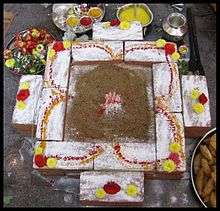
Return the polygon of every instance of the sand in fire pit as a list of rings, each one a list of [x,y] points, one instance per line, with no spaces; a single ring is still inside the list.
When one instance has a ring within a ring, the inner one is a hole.
[[[142,71],[137,71],[127,68],[121,66],[123,65],[114,65],[110,63],[97,65],[93,70],[83,74],[78,77],[75,87],[76,95],[71,105],[70,104],[66,116],[66,124],[65,131],[69,133],[68,138],[74,138],[79,141],[89,139],[110,140],[114,137],[129,138],[133,138],[143,140],[146,138],[148,132],[149,126],[152,122],[153,117],[150,113],[149,108],[148,96],[146,89],[149,79],[147,79],[146,74]],[[121,109],[107,115],[106,114],[102,106],[105,102],[105,95],[111,92],[114,92],[121,97]]]

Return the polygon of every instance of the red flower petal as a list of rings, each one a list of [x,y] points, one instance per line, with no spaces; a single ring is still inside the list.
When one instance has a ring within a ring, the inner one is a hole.
[[[114,194],[118,193],[121,189],[121,188],[117,183],[113,182],[107,182],[109,183],[105,184],[103,188],[106,193],[114,195],[112,194]]]
[[[115,150],[118,151],[120,150],[120,145],[118,144],[117,143],[114,147]]]
[[[174,53],[176,50],[175,45],[171,43],[166,43],[164,47],[166,54],[170,54],[170,55]]]
[[[43,157],[45,156],[38,154],[40,155],[35,155],[35,159],[34,160],[36,165],[41,168],[42,167],[46,164],[46,157]]]
[[[169,157],[167,158],[173,160],[176,164],[177,165],[180,163],[180,159],[178,154],[176,153],[170,153]]]
[[[29,96],[30,94],[29,89],[21,89],[17,95],[16,98],[18,101],[22,101],[26,100]]]
[[[199,97],[199,102],[204,105],[208,100],[208,99],[204,93],[202,93]]]
[[[120,20],[116,19],[112,19],[110,23],[111,26],[116,26],[120,25]]]
[[[93,22],[91,18],[89,17],[82,17],[80,20],[80,24],[84,26],[90,26],[92,23]]]
[[[56,52],[62,51],[65,50],[64,45],[63,47],[63,42],[62,41],[58,41],[54,43],[53,48]]]

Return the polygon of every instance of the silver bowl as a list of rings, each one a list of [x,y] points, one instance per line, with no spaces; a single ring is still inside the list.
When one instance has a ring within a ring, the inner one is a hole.
[[[176,38],[177,39],[182,39],[185,34],[186,34],[187,30],[187,23],[186,18],[183,14],[179,13],[172,13],[164,20],[163,25],[163,29],[168,35]]]
[[[80,24],[74,27],[71,27],[71,28],[66,25],[66,21],[68,13],[69,10],[72,9],[75,11],[75,15],[79,18],[80,18],[83,16],[85,16],[85,14],[81,14],[81,11],[80,4],[54,4],[52,8],[52,18],[54,23],[57,27],[63,31],[67,31],[70,30],[71,32],[78,33],[83,33],[88,31],[92,29],[92,23],[90,27],[85,27],[81,25]],[[95,4],[97,5],[92,5],[98,7],[102,10],[102,16],[96,19],[93,19],[93,22],[100,22],[103,18],[105,14],[105,5],[103,4]]]
[[[199,200],[203,206],[207,208],[207,206],[202,199],[199,194],[196,187],[194,180],[195,176],[194,169],[194,159],[201,144],[208,138],[209,138],[216,133],[216,128],[214,128],[212,129],[205,134],[198,143],[195,148],[193,152],[193,154],[191,160],[191,179],[193,187],[194,190]]]
[[[142,23],[142,27],[144,27],[148,26],[152,23],[153,19],[153,14],[149,7],[148,8],[147,4],[139,3],[141,4],[126,4],[122,6],[117,9],[117,13],[116,14],[118,19],[120,20],[120,13],[124,10],[130,7],[140,7],[144,9],[149,16],[150,18],[150,20],[147,24],[143,25]]]

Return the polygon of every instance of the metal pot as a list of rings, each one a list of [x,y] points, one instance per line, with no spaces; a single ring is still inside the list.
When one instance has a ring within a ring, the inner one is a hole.
[[[167,39],[175,42],[178,41],[182,40],[187,31],[187,23],[186,18],[183,14],[179,13],[172,13],[164,20],[163,25],[163,29],[165,33],[164,35]]]

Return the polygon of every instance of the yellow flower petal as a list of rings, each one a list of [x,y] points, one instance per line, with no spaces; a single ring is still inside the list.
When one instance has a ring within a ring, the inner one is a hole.
[[[183,55],[187,53],[188,51],[188,47],[184,45],[183,45],[179,47],[179,52]]]
[[[175,153],[179,153],[181,149],[181,145],[178,143],[171,143],[169,147],[170,152]]]
[[[120,29],[125,30],[129,29],[131,25],[130,24],[128,21],[122,21],[119,26]]]
[[[67,40],[65,40],[64,42],[63,40],[63,45],[65,49],[69,49],[71,46],[71,41]]]
[[[96,197],[100,199],[103,199],[105,197],[106,193],[103,188],[97,188],[95,192]]]
[[[180,54],[178,52],[174,52],[171,56],[171,57],[174,61],[178,61],[180,58]]]
[[[45,59],[41,59],[41,61],[45,66],[46,64],[46,60]]]
[[[22,101],[17,101],[16,106],[16,108],[20,110],[24,110],[26,107],[26,103]]]
[[[29,89],[30,87],[30,83],[26,81],[27,82],[24,82],[20,83],[19,89]]]
[[[166,43],[167,42],[163,39],[158,39],[156,42],[156,47],[160,48],[164,48],[164,47]]]
[[[104,22],[102,26],[105,30],[106,29],[110,28],[110,22]]]
[[[56,55],[56,51],[53,49],[49,49],[48,52],[48,56],[50,59],[54,57]]]
[[[167,160],[165,160],[162,165],[163,166],[163,170],[169,173],[173,172],[176,168],[176,165],[174,161],[169,159]]]
[[[205,108],[204,108],[203,104],[199,103],[196,103],[192,105],[192,107],[193,111],[194,111],[199,114],[204,112]]]
[[[15,59],[11,58],[12,59],[7,59],[5,62],[5,66],[9,68],[13,68],[15,64]]]
[[[36,29],[32,29],[32,31],[31,35],[36,38],[40,36],[40,32]]]
[[[199,97],[202,93],[197,89],[193,89],[191,92],[191,98],[194,99],[198,99]]]
[[[138,192],[138,187],[137,186],[133,184],[128,184],[130,185],[127,185],[126,191],[127,195],[132,197],[136,197],[139,191]]]
[[[55,168],[57,164],[57,159],[55,158],[48,158],[47,161],[47,166],[50,168]]]
[[[44,149],[41,147],[39,146],[35,148],[35,155],[42,154],[43,154]]]
[[[73,27],[79,24],[79,18],[76,17],[71,15],[71,16],[66,19],[66,24],[71,27]]]

